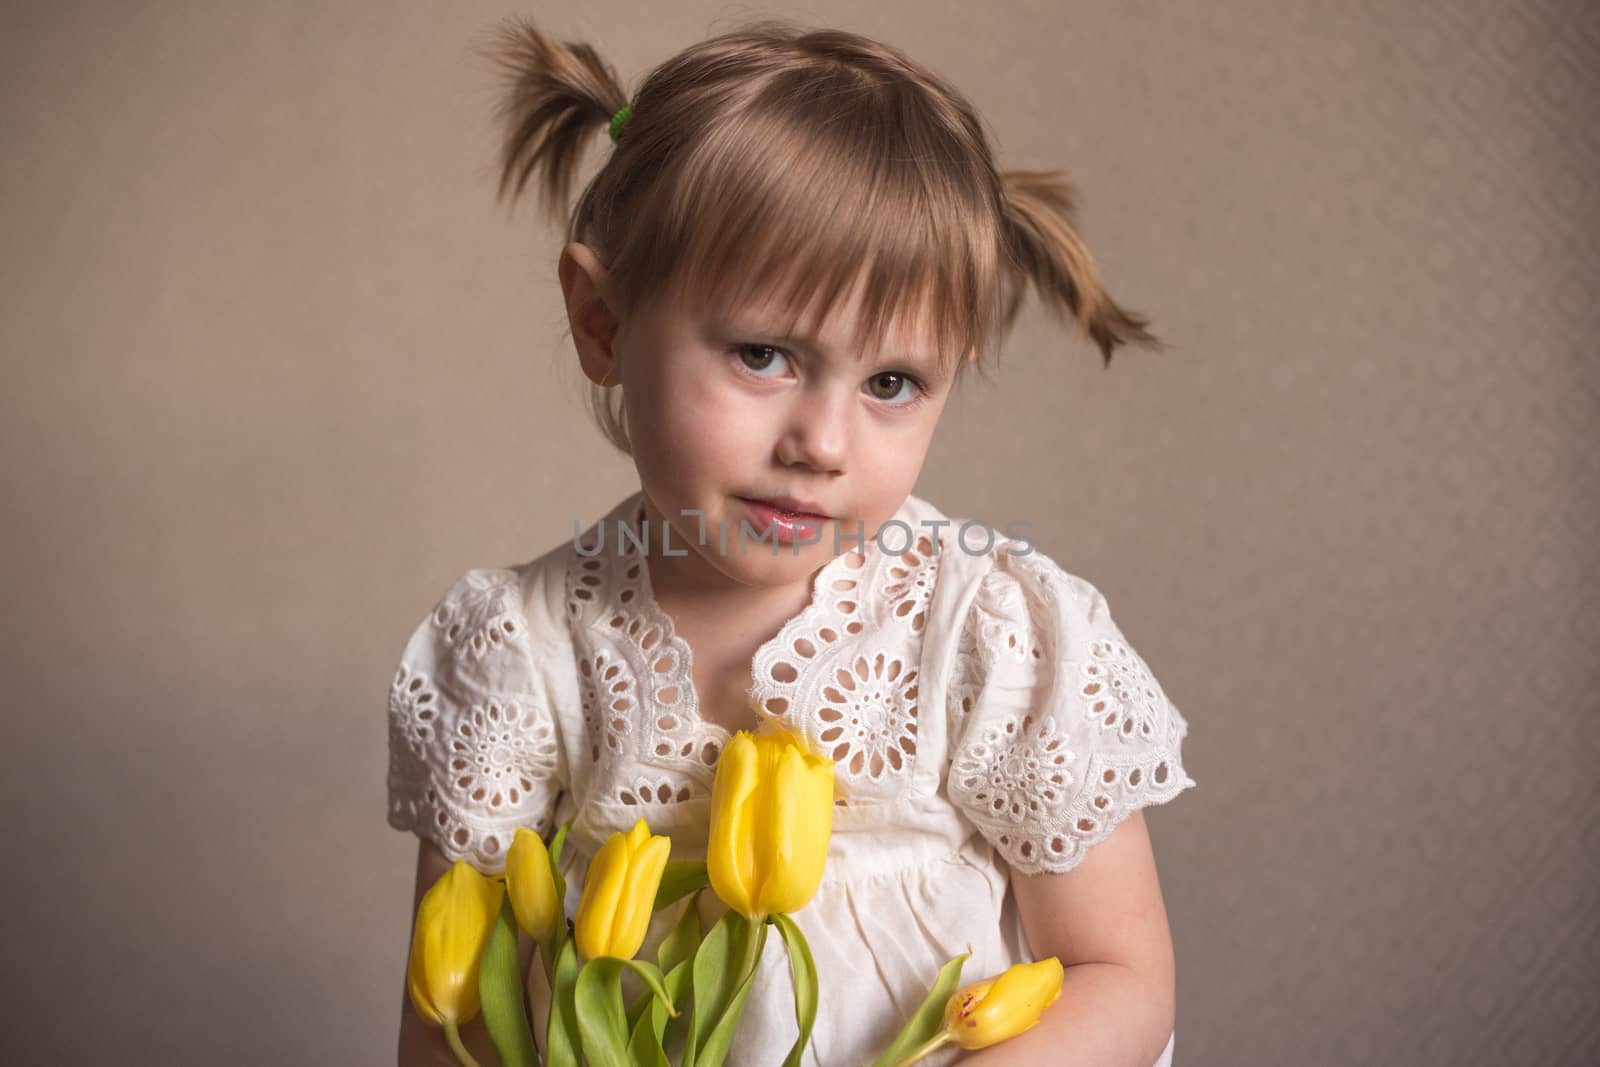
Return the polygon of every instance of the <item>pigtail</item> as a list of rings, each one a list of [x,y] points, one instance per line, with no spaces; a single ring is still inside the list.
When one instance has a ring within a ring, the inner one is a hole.
[[[1002,173],[1002,226],[1009,257],[1001,320],[1002,331],[1015,320],[1028,283],[1032,282],[1044,304],[1059,316],[1066,310],[1102,352],[1108,368],[1116,346],[1132,342],[1158,349],[1167,347],[1146,329],[1150,321],[1117,305],[1102,286],[1096,264],[1074,226],[1075,194],[1065,177],[1056,171],[1012,171]]]
[[[587,139],[597,130],[608,126],[615,113],[629,102],[626,93],[615,73],[588,44],[553,41],[525,18],[515,17],[501,26],[486,50],[486,57],[500,66],[505,76],[505,92],[496,111],[505,131],[501,152],[501,175],[498,198],[503,199],[513,183],[512,200],[521,195],[535,167],[540,167],[546,209],[556,222],[565,222],[574,174]]]

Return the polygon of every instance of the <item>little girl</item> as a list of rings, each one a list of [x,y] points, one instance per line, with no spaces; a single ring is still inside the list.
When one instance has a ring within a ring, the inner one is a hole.
[[[847,32],[809,32],[770,20],[701,43],[660,65],[631,97],[589,45],[556,43],[523,21],[504,30],[496,55],[508,69],[502,187],[521,192],[535,168],[558,216],[591,133],[609,129],[608,157],[575,204],[558,270],[575,347],[603,433],[636,463],[640,487],[567,541],[518,566],[467,570],[413,632],[394,676],[389,705],[388,823],[418,835],[417,895],[457,857],[496,874],[518,825],[544,832],[575,815],[563,859],[572,905],[598,844],[642,816],[680,858],[703,857],[715,760],[733,732],[776,723],[837,763],[837,808],[824,881],[796,918],[813,948],[822,997],[806,1064],[864,1067],[888,1044],[948,960],[970,949],[965,982],[1053,954],[1067,966],[1063,993],[1033,1030],[962,1062],[1143,1066],[1171,1061],[1175,978],[1170,935],[1142,809],[1193,786],[1180,761],[1186,722],[1121,633],[1099,591],[1031,546],[1016,520],[996,526],[948,517],[911,493],[940,415],[962,372],[994,351],[1030,281],[1047,304],[1073,317],[1109,361],[1120,343],[1160,344],[1108,296],[1072,223],[1072,194],[1052,173],[998,172],[979,117],[956,90],[897,50]],[[797,1035],[787,961],[771,938],[727,1062],[755,1067],[778,1063]],[[400,1062],[449,1062],[441,1033],[424,1027],[404,1006]],[[649,958],[685,903],[657,914],[642,954]],[[543,1019],[542,968],[534,967],[530,995]],[[474,1048],[493,1063],[477,1021]]]

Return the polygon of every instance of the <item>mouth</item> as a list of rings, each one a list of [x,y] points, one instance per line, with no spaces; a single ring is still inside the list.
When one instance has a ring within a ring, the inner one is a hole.
[[[749,504],[761,506],[790,519],[805,519],[823,521],[833,518],[821,509],[820,505],[812,501],[786,496],[769,498],[739,497],[739,499]]]

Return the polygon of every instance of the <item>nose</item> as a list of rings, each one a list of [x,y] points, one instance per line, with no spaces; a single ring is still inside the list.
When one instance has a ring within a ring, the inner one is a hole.
[[[849,448],[853,410],[852,398],[844,390],[822,386],[803,389],[788,412],[777,447],[777,458],[784,466],[805,468],[816,473],[834,474],[843,472]]]

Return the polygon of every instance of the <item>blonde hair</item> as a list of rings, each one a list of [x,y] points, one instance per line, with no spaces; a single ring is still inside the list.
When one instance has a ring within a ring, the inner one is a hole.
[[[504,125],[499,196],[517,198],[539,168],[546,207],[569,240],[588,244],[607,265],[625,308],[658,298],[694,307],[733,308],[756,296],[775,296],[785,308],[804,308],[815,299],[825,317],[865,267],[862,345],[874,350],[907,308],[927,308],[943,367],[984,364],[1012,325],[1029,282],[1059,320],[1071,318],[1102,352],[1108,368],[1114,348],[1129,341],[1161,349],[1145,319],[1118,306],[1103,288],[1093,259],[1073,226],[1074,193],[1059,171],[997,171],[980,117],[959,92],[900,51],[851,32],[804,29],[784,20],[766,19],[693,45],[650,71],[631,99],[612,70],[587,43],[556,43],[523,17],[501,26],[487,53],[508,76],[498,112]],[[566,215],[574,174],[584,148],[630,102],[633,110],[611,153]],[[621,391],[590,385],[590,405],[606,438],[629,455]]]

